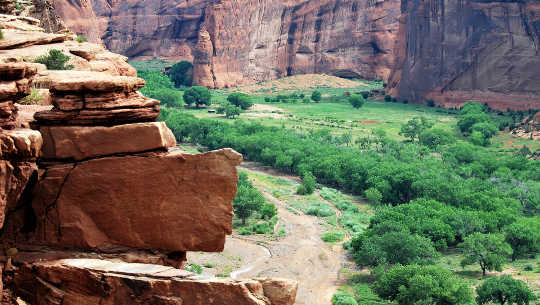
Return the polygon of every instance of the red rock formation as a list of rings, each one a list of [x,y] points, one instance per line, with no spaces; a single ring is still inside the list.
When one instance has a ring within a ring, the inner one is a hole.
[[[397,19],[400,13],[399,0],[373,1],[361,2],[357,0],[279,1],[232,0],[218,1],[206,0],[146,3],[141,6],[138,0],[111,2],[82,2],[56,1],[57,11],[71,30],[84,34],[95,42],[102,42],[113,51],[137,58],[164,57],[173,60],[185,59],[194,62],[195,83],[211,87],[225,87],[277,78],[288,75],[308,73],[325,73],[348,77],[387,78],[393,63],[392,51],[398,27]]]
[[[389,83],[389,95],[415,102],[422,102],[430,98],[447,107],[459,107],[464,101],[471,100],[488,103],[492,108],[503,110],[510,109],[540,109],[540,61],[539,44],[540,6],[537,1],[450,1],[434,0],[430,1],[411,0],[404,2],[405,14],[401,17],[399,40],[396,49],[396,65]]]

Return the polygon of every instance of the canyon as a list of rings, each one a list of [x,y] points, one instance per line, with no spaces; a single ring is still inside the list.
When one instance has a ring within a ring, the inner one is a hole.
[[[173,133],[164,123],[156,121],[160,111],[159,101],[144,96],[137,91],[146,84],[126,62],[127,58],[111,52],[96,44],[76,41],[77,36],[68,31],[46,33],[38,20],[27,16],[0,15],[3,37],[0,42],[0,273],[2,277],[0,288],[0,304],[155,304],[159,305],[212,304],[293,305],[299,285],[295,280],[260,278],[239,280],[200,276],[185,270],[188,252],[220,252],[224,250],[226,236],[232,234],[233,199],[236,195],[238,178],[236,167],[242,162],[242,156],[230,148],[198,154],[188,154],[179,150]],[[68,59],[74,70],[48,70],[46,66],[32,61],[52,49],[60,50]],[[21,106],[22,100],[38,89],[47,97],[44,105]]]
[[[130,58],[165,58],[173,61],[186,60],[194,63],[194,83],[212,88],[233,87],[293,75],[309,73],[323,73],[350,78],[381,79],[388,83],[387,94],[402,100],[425,104],[429,99],[445,107],[458,107],[466,100],[486,102],[493,108],[503,110],[509,108],[519,110],[540,108],[540,72],[537,68],[540,61],[540,4],[534,0],[517,1],[443,0],[297,0],[263,1],[247,0],[195,0],[142,2],[137,0],[121,1],[97,1],[83,2],[62,0],[55,2],[56,11],[69,29]]]

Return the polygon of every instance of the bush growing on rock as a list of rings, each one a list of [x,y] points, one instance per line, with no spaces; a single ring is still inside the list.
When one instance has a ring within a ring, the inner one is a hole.
[[[0,28],[0,40],[2,40],[4,38],[2,28]]]
[[[72,65],[66,65],[70,58],[70,57],[64,54],[59,50],[55,49],[51,49],[47,55],[43,55],[38,57],[34,62],[39,63],[46,65],[48,70],[70,70],[75,67]]]

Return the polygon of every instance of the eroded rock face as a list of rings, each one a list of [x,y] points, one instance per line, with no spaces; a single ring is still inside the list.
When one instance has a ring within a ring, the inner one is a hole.
[[[51,166],[46,168],[32,204],[37,220],[36,235],[29,238],[38,243],[68,248],[93,250],[97,249],[106,250],[119,246],[143,249],[155,249],[171,251],[202,251],[215,252],[224,250],[225,236],[232,233],[232,200],[235,196],[237,176],[235,166],[241,163],[241,156],[230,149],[196,155],[185,155],[175,151],[118,157],[101,158],[77,163]]]
[[[325,73],[348,77],[387,78],[393,63],[393,47],[397,33],[400,8],[400,0],[372,1],[346,0],[317,1],[253,0],[246,1],[230,0],[221,1],[199,0],[166,1],[142,4],[136,0],[107,3],[103,1],[83,2],[56,1],[57,11],[71,30],[84,34],[96,43],[101,41],[112,51],[138,58],[165,57],[174,60],[184,59],[194,63],[195,84],[218,88],[273,79],[288,75],[308,73]]]
[[[510,109],[540,109],[540,55],[539,51],[540,37],[540,4],[536,1],[452,1],[436,0],[430,1],[410,0],[402,1],[405,5],[400,27],[399,42],[396,48],[396,66],[389,82],[389,93],[400,98],[420,102],[430,98],[447,107],[456,107],[468,100],[487,102],[493,108],[503,110]]]
[[[267,281],[259,280],[244,280],[202,279],[186,271],[157,265],[139,264],[132,264],[93,259],[68,259],[23,266],[15,275],[15,281],[18,292],[33,304],[74,304],[144,304],[167,305],[229,305],[233,304],[252,305],[278,305],[293,304],[296,295],[297,285],[294,281],[280,280]],[[275,296],[269,293],[279,290],[280,295],[277,301]],[[271,284],[276,289],[269,289]]]

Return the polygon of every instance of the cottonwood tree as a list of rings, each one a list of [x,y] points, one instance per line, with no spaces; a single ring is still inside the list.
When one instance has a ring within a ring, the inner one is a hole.
[[[188,105],[190,105],[195,104],[198,108],[202,105],[210,105],[211,103],[211,94],[209,89],[205,87],[199,86],[194,86],[192,87],[187,89],[184,93],[184,102]]]
[[[482,305],[490,303],[498,303],[501,305],[509,304],[526,305],[530,302],[536,300],[536,297],[529,288],[523,281],[515,279],[508,275],[504,275],[499,277],[493,277],[486,280],[479,286],[475,289],[477,294],[476,300],[478,304]]]
[[[505,242],[505,237],[501,234],[485,234],[477,232],[468,236],[461,245],[464,257],[460,264],[463,266],[471,265],[477,263],[481,266],[483,276],[486,276],[486,271],[490,271],[494,270],[498,271],[502,271],[502,268],[506,261],[508,256],[512,255],[512,249],[509,244]]]
[[[424,117],[417,117],[410,120],[406,123],[402,125],[399,134],[405,137],[410,138],[411,141],[413,141],[418,138],[418,137],[423,131],[432,127],[433,123],[429,121]]]
[[[262,194],[256,190],[248,179],[247,174],[242,172],[239,174],[238,189],[237,195],[233,201],[233,205],[234,211],[236,216],[242,219],[242,225],[246,225],[246,220],[256,211],[260,210],[263,206],[265,204],[265,200]]]

